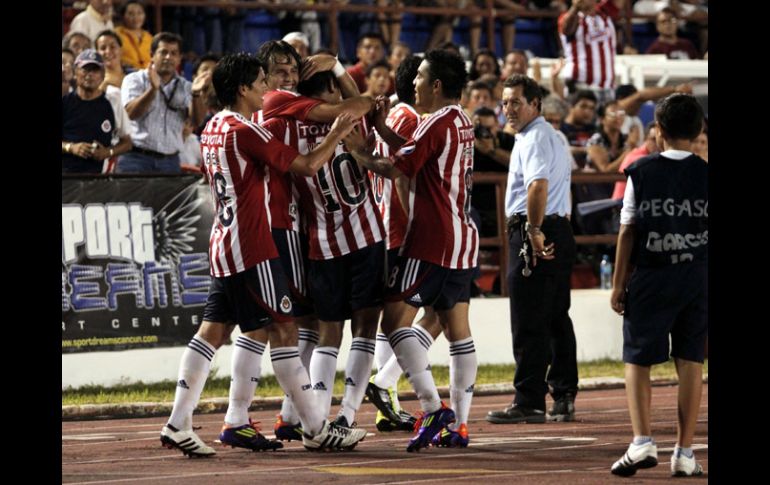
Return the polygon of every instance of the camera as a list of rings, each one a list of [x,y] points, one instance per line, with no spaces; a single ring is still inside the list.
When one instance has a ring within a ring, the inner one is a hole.
[[[474,134],[477,139],[480,139],[493,138],[493,135],[489,128],[486,127],[482,125],[477,125],[474,129]]]

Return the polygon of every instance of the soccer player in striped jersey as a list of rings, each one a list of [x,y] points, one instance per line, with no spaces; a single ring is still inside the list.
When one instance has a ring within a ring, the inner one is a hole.
[[[212,78],[219,101],[225,108],[208,122],[201,137],[204,168],[211,187],[216,214],[211,233],[209,255],[212,282],[204,312],[204,321],[182,356],[174,405],[171,416],[161,432],[161,441],[164,446],[178,449],[189,456],[209,456],[216,453],[192,431],[192,414],[206,380],[214,354],[230,334],[236,323],[244,334],[238,338],[233,356],[234,370],[230,393],[250,402],[256,387],[265,343],[269,337],[274,371],[284,391],[292,396],[302,421],[304,446],[309,449],[330,448],[351,448],[365,437],[365,431],[339,427],[321,415],[306,370],[301,363],[297,349],[297,333],[291,317],[292,304],[286,278],[270,233],[268,166],[280,172],[291,171],[306,175],[313,175],[330,156],[339,141],[354,126],[349,116],[341,116],[335,122],[327,139],[312,152],[301,154],[277,140],[266,130],[250,122],[247,118],[261,106],[266,87],[264,70],[258,59],[246,54],[227,55],[216,65]],[[281,444],[263,437],[242,406],[232,406],[236,412],[228,412],[220,438],[224,444],[258,450],[281,448]]]
[[[406,142],[391,130],[378,125],[378,130],[391,149],[400,147],[392,158],[373,156],[359,135],[352,132],[345,140],[357,160],[366,168],[396,181],[403,177],[408,178],[408,221],[406,235],[396,266],[389,275],[382,326],[389,339],[399,363],[406,373],[419,398],[424,412],[418,432],[410,441],[406,451],[415,451],[430,444],[462,447],[468,444],[467,422],[477,369],[477,361],[468,319],[468,313],[473,269],[477,263],[479,239],[477,229],[470,216],[470,197],[472,186],[474,133],[472,123],[458,103],[467,76],[463,60],[456,54],[440,50],[427,52],[414,81],[416,103],[433,113],[421,122],[412,137]],[[426,351],[410,328],[419,306],[432,305],[449,336],[452,371],[450,378],[450,398],[456,413],[441,402],[432,377]]]
[[[377,319],[380,310],[384,276],[384,229],[367,178],[343,145],[339,145],[333,156],[314,177],[296,177],[295,181],[310,240],[310,266],[308,280],[319,324],[319,343],[311,356],[310,373],[314,388],[323,394],[322,405],[325,412],[329,411],[338,354],[344,321],[350,318],[353,339],[345,374],[345,392],[337,422],[343,425],[351,424],[363,398],[371,371],[374,350]],[[303,153],[324,140],[328,136],[329,124],[304,121],[287,116],[266,120],[264,125],[277,137],[282,138]],[[298,90],[304,99],[333,104],[341,102],[341,92],[333,72],[322,71],[299,83]]]
[[[261,45],[257,56],[266,67],[269,92],[265,96],[264,110],[252,114],[252,121],[261,123],[279,116],[286,116],[306,121],[332,123],[339,114],[347,112],[357,118],[368,112],[373,105],[372,98],[360,96],[355,82],[334,57],[327,55],[312,56],[303,64],[298,53],[290,44],[282,41],[269,41]],[[309,296],[306,274],[309,265],[308,254],[308,240],[304,225],[299,222],[298,197],[291,174],[277,175],[271,177],[271,185],[278,184],[281,193],[291,194],[290,204],[281,204],[271,199],[273,235],[287,273],[290,277],[291,289],[302,303],[294,306],[294,315],[299,331],[299,352],[303,365],[308,369],[313,351],[319,340],[318,325]],[[304,97],[296,93],[301,67],[305,77],[314,72],[332,69],[345,99],[340,103],[326,103],[321,100]],[[274,429],[277,439],[284,440],[301,439],[301,429],[298,417],[291,398],[287,396],[277,417]],[[287,144],[291,141],[285,138],[285,130],[275,134]],[[267,125],[268,129],[273,129],[275,125]]]
[[[415,419],[407,411],[402,411],[398,399],[397,382],[403,372],[384,333],[378,333],[375,349],[375,359],[377,366],[377,372],[370,380],[366,393],[372,403],[378,408],[375,423],[378,431],[413,430]],[[405,234],[407,223],[407,216],[392,180],[370,171],[369,175],[377,204],[379,208],[387,234],[386,245],[388,275],[395,265]],[[396,72],[396,91],[399,101],[389,112],[384,124],[405,139],[411,138],[421,118],[422,108],[415,105],[415,96],[413,82],[422,59],[418,56],[409,56],[402,61]],[[431,307],[425,307],[424,316],[412,326],[421,344],[428,349],[441,331],[437,315]],[[375,154],[386,157],[391,155],[390,147],[376,131]],[[381,123],[381,119],[375,117],[375,124]]]

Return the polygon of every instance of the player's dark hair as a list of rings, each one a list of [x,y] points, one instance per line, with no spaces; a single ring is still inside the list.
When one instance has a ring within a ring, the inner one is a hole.
[[[290,44],[282,40],[273,40],[265,42],[261,45],[256,55],[265,69],[266,75],[278,58],[286,58],[294,60],[298,69],[302,66],[302,61],[300,56],[294,47]]]
[[[297,92],[308,97],[317,97],[327,91],[333,86],[338,86],[338,82],[332,71],[321,71],[323,72],[318,72],[309,78],[300,82],[297,86]]]
[[[245,53],[225,55],[217,64],[214,69],[212,76],[212,81],[220,104],[224,106],[231,106],[236,102],[237,98],[238,90],[240,86],[251,86],[258,77],[260,71],[263,67],[262,63],[253,55]]]
[[[467,75],[464,62],[460,56],[449,51],[438,49],[434,49],[425,54],[425,59],[428,63],[429,82],[433,82],[440,79],[442,86],[442,94],[445,98],[452,99],[458,99],[462,96],[462,91],[466,83]]]
[[[415,102],[414,80],[416,76],[419,66],[422,61],[422,57],[411,55],[403,59],[396,71],[396,93],[400,101],[413,106]]]

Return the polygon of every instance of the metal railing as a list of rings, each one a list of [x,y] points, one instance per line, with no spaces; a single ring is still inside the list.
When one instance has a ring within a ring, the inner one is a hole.
[[[496,172],[473,172],[473,185],[481,184],[494,185],[495,189],[497,229],[497,236],[480,238],[480,247],[497,249],[499,253],[499,261],[497,269],[500,279],[500,290],[502,296],[508,296],[507,279],[507,273],[509,254],[504,206],[504,200],[508,174]],[[571,177],[571,184],[607,183],[627,180],[624,174],[617,173],[573,173]],[[599,234],[597,235],[576,235],[575,240],[578,245],[595,245],[599,244],[615,246],[617,239],[617,234]]]

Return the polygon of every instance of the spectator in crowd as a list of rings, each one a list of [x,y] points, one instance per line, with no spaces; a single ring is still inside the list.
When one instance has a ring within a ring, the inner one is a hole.
[[[596,132],[596,127],[594,121],[596,110],[597,99],[594,93],[589,90],[583,90],[577,92],[574,96],[572,107],[563,122],[560,130],[564,133],[569,141],[571,148],[571,153],[577,164],[581,169],[585,166],[586,158],[586,145],[591,136]]]
[[[512,0],[494,0],[494,7],[497,7],[495,18],[501,21],[502,47],[504,52],[510,52],[514,48],[515,26],[516,14],[527,10],[527,7],[520,2]],[[470,16],[469,36],[471,53],[474,55],[479,51],[480,40],[482,27],[482,16]],[[475,0],[476,6],[480,8],[486,8],[486,2],[483,0]]]
[[[624,26],[627,20],[624,14],[626,6],[627,0],[598,0],[597,7],[597,11],[602,13],[611,19],[615,28],[617,41],[616,54],[634,55],[639,54],[638,50],[633,47],[632,43],[632,39],[626,37]]]
[[[430,37],[425,47],[425,52],[434,49],[444,49],[445,44],[450,43],[452,39],[453,25],[459,20],[451,15],[436,15],[428,17],[430,22],[433,26]],[[461,5],[463,0],[428,0],[427,4],[431,6],[450,8],[457,8]],[[457,53],[461,55],[458,48]]]
[[[694,458],[693,445],[702,394],[702,372],[708,327],[708,209],[708,164],[690,152],[692,140],[703,130],[703,112],[698,102],[692,95],[672,94],[656,106],[657,138],[662,152],[639,161],[627,169],[628,181],[625,193],[615,259],[616,265],[610,304],[612,309],[623,317],[623,356],[627,399],[633,434],[633,439],[624,455],[611,466],[611,473],[622,476],[632,476],[639,469],[655,467],[658,463],[657,444],[652,436],[650,367],[668,361],[673,357],[679,380],[677,403],[677,436],[670,462],[671,476],[680,477],[703,475],[703,468]],[[678,210],[654,210],[659,201],[674,201]],[[667,243],[674,236],[688,243]]]
[[[618,86],[615,90],[615,98],[618,102],[618,106],[626,112],[626,118],[621,128],[621,132],[627,136],[635,126],[639,133],[643,133],[643,124],[638,114],[643,104],[648,101],[655,101],[675,92],[690,94],[692,93],[692,83],[684,83],[674,86],[654,87],[648,87],[638,91],[635,86],[628,84]],[[642,137],[638,137],[637,148],[642,142]]]
[[[298,32],[304,35],[307,43],[308,55],[311,53],[318,53],[318,50],[322,48],[321,41],[321,28],[318,19],[318,12],[311,10],[306,11],[285,11],[275,12],[280,20],[280,27],[282,32]],[[324,3],[323,1],[311,0],[274,0],[278,4],[311,4]],[[294,43],[290,42],[284,38],[288,42],[298,51],[303,59],[305,58]]]
[[[503,83],[504,79],[492,73],[488,73],[479,77],[478,81],[485,83],[490,87],[492,95],[492,100],[489,107],[493,107],[498,119],[498,123],[501,128],[507,126],[507,121],[502,104],[502,99]]]
[[[566,62],[560,73],[570,91],[588,89],[592,90],[597,97],[597,101],[602,103],[613,98],[615,56],[616,48],[616,33],[612,22],[605,13],[596,10],[596,0],[574,0],[568,11],[561,14],[558,21],[558,28]]]
[[[407,57],[411,55],[411,49],[406,43],[398,41],[391,44],[391,50],[389,58],[388,56],[388,61],[391,67],[391,75],[395,81],[396,72],[401,62]]]
[[[182,135],[183,141],[183,145],[180,151],[180,164],[183,170],[190,171],[200,171],[203,160],[201,152],[199,138],[194,132],[194,127],[191,120],[188,116],[185,120]]]
[[[469,80],[474,81],[484,74],[493,73],[499,77],[501,73],[500,67],[493,52],[487,49],[483,49],[478,51],[473,58],[469,74]]]
[[[301,32],[294,31],[296,32],[291,32],[286,35],[281,39],[291,45],[296,50],[300,57],[303,62],[310,54],[310,44],[309,40],[307,36]]]
[[[354,65],[348,68],[347,71],[356,83],[360,93],[367,91],[366,78],[367,68],[384,58],[385,53],[384,48],[384,42],[381,35],[376,33],[366,33],[361,36],[358,41],[356,51],[358,62]],[[392,81],[387,92],[388,96],[396,91]]]
[[[95,42],[96,49],[103,58],[105,69],[105,77],[101,89],[105,90],[108,85],[114,86],[118,88],[122,87],[123,80],[126,74],[133,71],[133,69],[126,69],[121,65],[122,53],[122,42],[118,34],[111,30],[105,30],[97,35]]]
[[[70,30],[81,32],[87,36],[91,41],[95,41],[98,34],[105,30],[114,30],[114,25],[112,19],[113,12],[112,8],[113,0],[90,0],[87,8],[73,19],[70,25]]]
[[[705,161],[708,162],[708,132],[707,128],[703,128],[705,129],[698,135],[693,142],[692,147],[692,152],[700,157]]]
[[[495,111],[487,107],[479,107],[473,114],[475,140],[474,145],[474,172],[494,172],[507,173],[511,150],[513,149],[515,137],[501,130]],[[472,188],[471,204],[479,213],[481,221],[479,229],[481,237],[497,235],[497,205],[494,185],[486,184],[474,184]]]
[[[131,121],[132,151],[119,158],[117,172],[167,172],[176,173],[180,172],[179,151],[183,146],[182,132],[185,118],[191,113],[194,125],[199,125],[205,113],[205,101],[202,96],[204,88],[211,80],[211,73],[199,76],[193,84],[176,73],[180,64],[182,39],[176,34],[162,32],[154,36],[151,48],[152,62],[147,69],[134,72],[125,77],[122,88],[122,101]]]
[[[120,7],[120,14],[123,24],[115,28],[122,41],[122,50],[121,63],[135,69],[144,69],[149,66],[151,54],[151,50],[152,34],[143,28],[146,17],[144,6],[140,0],[129,0]]]
[[[625,156],[618,169],[619,173],[624,173],[626,168],[640,158],[656,153],[660,151],[656,141],[657,129],[654,121],[651,121],[646,127],[644,140],[641,146],[633,150]],[[625,192],[626,185],[626,181],[620,181],[615,183],[614,191],[611,197],[616,200],[622,200]]]
[[[73,90],[74,76],[74,67],[75,55],[70,49],[62,48],[62,96],[64,96]]]
[[[222,108],[219,103],[214,88],[213,83],[206,83],[201,94],[204,100],[205,110],[205,114],[202,122],[194,130],[195,135],[200,136],[207,122]],[[193,66],[192,75],[193,83],[199,77],[207,73],[212,73],[221,56],[209,53],[197,58]]]
[[[442,50],[446,50],[455,54],[462,57],[462,53],[458,45],[453,42],[449,41],[440,44],[437,48],[438,49]]]
[[[687,39],[678,37],[677,33],[678,23],[678,17],[675,10],[669,7],[665,7],[657,14],[656,21],[656,28],[659,35],[657,39],[651,44],[645,52],[647,54],[664,54],[670,59],[697,59],[701,58],[695,46]]]
[[[597,112],[599,123],[599,130],[587,141],[587,165],[592,171],[605,172],[616,172],[624,158],[631,150],[637,146],[638,130],[632,130],[628,136],[621,133],[620,129],[625,117],[625,111],[621,110],[617,101],[610,101],[600,106]]]
[[[367,90],[361,94],[375,98],[378,96],[386,94],[391,82],[390,72],[392,67],[383,59],[367,67],[367,75],[366,80],[367,86]]]
[[[104,65],[101,57],[94,49],[87,49],[80,54],[75,61],[76,89],[62,98],[62,173],[101,173],[104,169],[104,160],[128,151],[131,147],[131,138],[126,134],[119,138],[117,144],[113,144],[113,133],[115,129],[115,114],[111,105],[99,87],[104,77]]]
[[[388,45],[391,51],[394,49],[400,38],[402,20],[403,14],[393,13],[378,12],[377,17],[379,24],[380,31],[383,37],[385,44]],[[381,7],[394,6],[403,6],[402,0],[376,0],[376,5]],[[394,73],[397,66],[393,66]]]
[[[506,54],[501,72],[501,79],[504,80],[515,74],[521,74],[526,75],[528,70],[529,60],[526,51],[519,49],[513,49]]]
[[[82,32],[71,30],[62,38],[62,48],[71,50],[75,56],[79,55],[83,50],[92,48],[93,44],[92,40]]]
[[[495,105],[493,98],[493,93],[489,85],[483,82],[478,81],[469,83],[468,88],[468,97],[465,110],[471,117],[478,108],[483,107],[494,109]]]
[[[542,108],[542,114],[545,120],[552,125],[556,131],[556,134],[562,141],[568,149],[572,170],[576,170],[579,168],[572,154],[570,143],[566,136],[561,130],[562,124],[569,111],[569,106],[564,100],[557,96],[553,95],[548,95],[543,99]]]
[[[639,15],[656,15],[665,8],[672,8],[679,18],[678,27],[692,33],[694,39],[696,37],[699,43],[699,52],[706,53],[708,49],[708,11],[707,0],[638,0],[633,5],[633,13]]]

